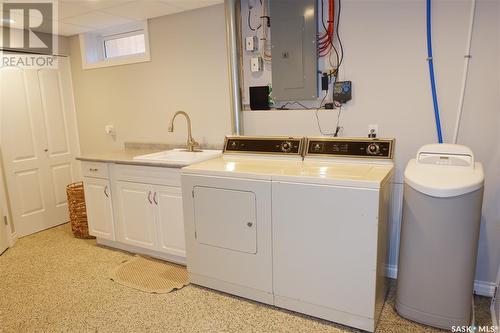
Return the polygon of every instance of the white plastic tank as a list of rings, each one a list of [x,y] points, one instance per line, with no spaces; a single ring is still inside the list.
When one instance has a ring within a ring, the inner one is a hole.
[[[418,152],[416,159],[412,159],[408,164],[404,174],[405,178],[398,274],[396,309],[401,316],[417,322],[449,330],[454,326],[470,325],[474,281],[482,204],[484,180],[482,165],[475,161],[472,151],[467,146],[447,144],[431,144],[423,146]]]

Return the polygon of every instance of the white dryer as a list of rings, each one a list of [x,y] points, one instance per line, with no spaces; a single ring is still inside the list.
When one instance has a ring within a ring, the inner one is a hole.
[[[237,295],[269,304],[273,304],[272,271],[272,252],[271,187],[272,175],[285,173],[286,168],[299,170],[302,162],[303,138],[275,137],[270,138],[238,137],[227,137],[225,143],[223,157],[210,160],[183,168],[181,176],[186,240],[187,266],[191,282],[200,285]]]
[[[182,182],[188,270],[193,283],[373,332],[385,298],[384,268],[387,255],[387,224],[390,193],[390,181],[393,171],[392,156],[394,140],[319,138],[267,138],[227,137],[223,157],[182,168]]]

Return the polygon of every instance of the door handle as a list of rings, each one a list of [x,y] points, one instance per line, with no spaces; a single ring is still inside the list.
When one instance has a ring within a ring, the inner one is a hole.
[[[158,205],[157,196],[157,192],[154,192],[153,200],[156,205]]]
[[[107,191],[108,191],[108,186],[106,185],[104,189],[104,192],[105,196],[109,198],[109,195]]]
[[[151,196],[152,192],[150,191],[149,190],[148,196],[148,200],[151,205],[152,203]]]

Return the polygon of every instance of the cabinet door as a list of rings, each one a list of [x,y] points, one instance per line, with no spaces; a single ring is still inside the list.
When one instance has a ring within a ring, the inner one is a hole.
[[[160,251],[174,255],[185,257],[185,242],[184,225],[182,207],[182,198],[180,187],[159,186],[155,186],[154,203],[158,206],[157,211],[157,226],[159,238],[159,249]]]
[[[122,181],[118,181],[116,184],[118,202],[119,226],[120,230],[119,235],[119,240],[130,245],[146,248],[154,250],[156,246],[155,235],[155,218],[154,214],[155,208],[153,202],[153,188],[149,185]]]
[[[89,233],[95,237],[111,240],[115,240],[111,193],[109,180],[88,177],[84,177],[84,186],[87,216],[89,227]]]

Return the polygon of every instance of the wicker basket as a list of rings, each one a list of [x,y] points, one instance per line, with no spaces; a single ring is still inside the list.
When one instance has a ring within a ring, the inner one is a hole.
[[[70,184],[66,187],[67,196],[68,200],[68,206],[72,231],[76,238],[89,239],[96,238],[89,235],[84,191],[83,182],[78,182]]]

